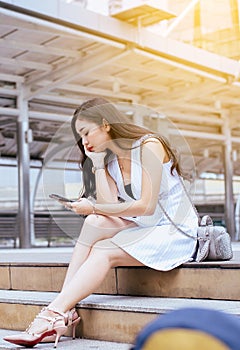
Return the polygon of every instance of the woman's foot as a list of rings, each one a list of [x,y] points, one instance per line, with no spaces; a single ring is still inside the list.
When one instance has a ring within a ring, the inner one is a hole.
[[[67,319],[65,319],[65,324],[68,328],[72,327],[72,339],[75,339],[76,328],[81,318],[79,317],[77,312],[75,308],[72,308],[72,309],[67,312],[66,311]],[[51,343],[55,342],[56,338],[56,334],[47,337],[42,340],[41,343]]]
[[[43,308],[26,330],[25,332],[20,333],[16,335],[10,336],[5,337],[4,340],[14,344],[28,347],[32,347],[34,346],[48,337],[55,335],[55,343],[54,347],[57,347],[57,344],[61,336],[66,333],[67,330],[66,321],[68,317],[67,314],[62,313],[56,310],[49,308]]]

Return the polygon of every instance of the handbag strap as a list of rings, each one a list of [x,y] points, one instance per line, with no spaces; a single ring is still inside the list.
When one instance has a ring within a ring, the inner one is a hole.
[[[186,195],[189,200],[189,202],[190,202],[195,213],[198,218],[198,223],[200,226],[201,220],[201,219],[195,205],[194,204],[186,188],[182,178],[180,178],[182,177],[178,175],[183,188]]]
[[[175,223],[168,214],[162,205],[159,199],[159,205],[164,214],[174,227],[180,232],[186,236],[195,240],[198,240],[198,237],[193,236],[189,234],[188,234],[175,224]]]
[[[159,199],[159,203],[160,207],[164,214],[174,227],[180,232],[186,236],[195,240],[198,240],[199,238],[188,234],[185,232],[179,227],[178,227],[168,214],[163,206]],[[191,198],[180,175],[178,175],[184,191],[195,213],[198,218],[198,225],[199,223],[200,225],[201,219],[197,210],[191,199]]]
[[[178,174],[179,179],[182,185],[184,191],[191,204],[193,209],[195,213],[198,218],[198,223],[200,226],[201,220],[201,219],[197,210],[187,190],[183,181],[182,177]],[[152,138],[157,138],[162,144],[166,149],[166,143],[163,137],[159,135],[155,134],[146,134],[148,135],[144,135],[140,140],[142,144],[143,143],[149,138],[154,137]],[[163,213],[167,216],[165,213],[165,212]],[[164,209],[163,210],[164,212]]]
[[[181,229],[182,228],[178,227],[170,217],[159,200],[158,202],[160,207],[164,214],[174,227],[180,232],[186,236],[195,240],[199,240],[197,239],[199,238],[188,234]],[[201,219],[196,208],[191,199],[189,194],[188,193],[183,181],[180,175],[178,174],[179,179],[181,183],[185,193],[191,204],[195,213],[198,218],[198,222],[200,225]],[[154,137],[160,140],[161,143],[166,147],[164,139],[159,135],[153,134],[147,134],[149,135],[144,135],[141,139],[141,143],[143,143],[147,138]]]

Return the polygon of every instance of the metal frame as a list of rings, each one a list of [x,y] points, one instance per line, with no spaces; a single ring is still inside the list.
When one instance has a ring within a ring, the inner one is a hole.
[[[19,205],[21,217],[21,247],[27,247],[30,235],[27,228],[29,220],[28,200],[29,188],[29,121],[35,120],[40,122],[44,120],[63,122],[69,120],[72,110],[88,96],[101,95],[117,103],[121,101],[128,105],[130,112],[132,103],[143,104],[164,115],[177,124],[182,134],[189,142],[197,161],[201,159],[199,149],[209,147],[214,140],[224,147],[223,154],[226,176],[225,185],[226,191],[227,225],[232,237],[234,228],[232,227],[233,217],[232,174],[240,172],[240,166],[235,161],[235,169],[231,160],[232,151],[237,152],[240,139],[240,130],[235,126],[239,118],[239,81],[240,63],[236,60],[214,54],[160,35],[154,34],[144,28],[138,28],[118,20],[95,14],[84,9],[78,14],[73,4],[61,4],[58,11],[47,13],[42,3],[38,3],[38,11],[34,10],[34,2],[25,6],[23,0],[15,0],[13,5],[8,1],[0,1],[0,10],[1,28],[3,35],[0,44],[2,53],[0,60],[3,70],[0,74],[0,81],[4,83],[0,88],[0,97],[7,103],[0,104],[0,118],[12,117],[18,119],[19,161]],[[134,114],[132,118],[140,124],[144,124],[144,116]],[[213,162],[214,156],[209,156],[209,167]],[[186,13],[187,7],[178,20]],[[195,1],[191,1],[191,6],[195,6]],[[59,2],[54,0],[55,6]]]

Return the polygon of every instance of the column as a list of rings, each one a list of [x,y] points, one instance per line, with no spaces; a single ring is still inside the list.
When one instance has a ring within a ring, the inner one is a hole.
[[[229,233],[233,241],[235,238],[235,230],[234,207],[233,184],[233,170],[232,153],[231,130],[228,111],[221,112],[224,123],[222,129],[223,133],[225,137],[223,148],[224,170],[224,174],[225,196],[225,216],[226,226]]]
[[[17,99],[17,107],[19,110],[19,115],[17,123],[17,150],[18,172],[18,222],[20,242],[20,248],[27,248],[31,247],[30,212],[30,168],[29,145],[29,131],[28,108],[28,101],[23,98],[24,87],[19,84],[18,89],[19,93]]]
[[[137,105],[137,106],[134,113],[133,118],[134,125],[135,124],[139,126],[144,126],[144,116],[146,116],[145,110],[144,106],[142,109],[142,107]]]

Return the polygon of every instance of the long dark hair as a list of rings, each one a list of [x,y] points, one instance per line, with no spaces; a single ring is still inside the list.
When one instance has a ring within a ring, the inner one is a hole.
[[[181,172],[178,160],[175,152],[171,147],[168,141],[165,137],[154,132],[148,129],[129,122],[128,118],[111,103],[105,99],[97,97],[86,101],[75,110],[71,123],[72,130],[78,146],[81,152],[80,168],[83,170],[83,184],[84,186],[82,195],[86,197],[91,196],[96,197],[96,191],[95,176],[92,172],[92,162],[90,158],[86,156],[82,140],[75,127],[76,120],[85,120],[89,122],[92,122],[98,125],[102,125],[104,119],[110,126],[109,135],[121,149],[132,149],[131,145],[123,147],[121,140],[126,140],[130,141],[136,140],[146,135],[150,135],[158,138],[162,144],[169,158],[172,160],[171,173],[172,175],[175,168],[180,176]],[[111,152],[107,149],[107,154],[105,158],[106,165],[111,156]]]

